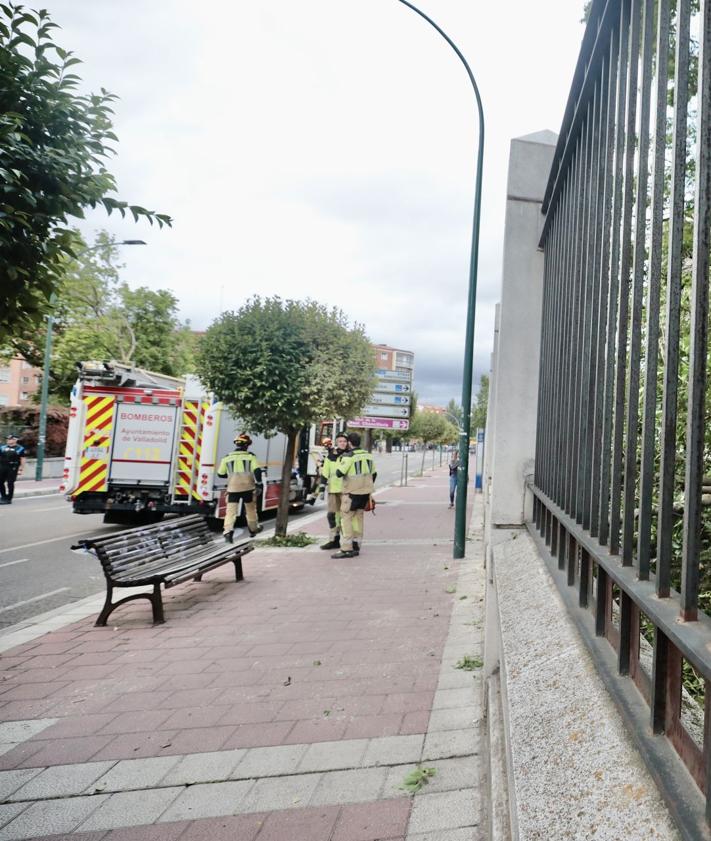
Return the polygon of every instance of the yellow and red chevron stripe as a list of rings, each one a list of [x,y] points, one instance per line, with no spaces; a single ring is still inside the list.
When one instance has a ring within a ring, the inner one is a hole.
[[[200,422],[199,431],[196,444],[195,459],[199,460],[202,449],[202,442],[203,438],[202,434],[204,426],[204,422],[205,416],[209,409],[209,402],[202,402],[200,406]],[[201,497],[198,488],[198,482],[196,481],[192,489],[193,497],[199,500]]]
[[[113,424],[115,398],[111,396],[90,394],[82,398],[85,406],[84,435],[82,445],[82,454],[80,464],[79,482],[74,491],[74,496],[90,491],[106,491],[108,475],[110,443]],[[99,448],[105,453],[105,457],[96,458],[96,452]],[[87,453],[88,448],[94,449],[91,457]]]
[[[178,464],[176,474],[175,495],[180,496],[190,496],[191,490],[190,486],[192,471],[196,453],[198,412],[198,401],[185,401],[182,418],[178,454]]]

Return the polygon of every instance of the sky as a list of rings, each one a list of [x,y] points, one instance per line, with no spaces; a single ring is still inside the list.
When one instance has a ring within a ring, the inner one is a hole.
[[[173,228],[160,230],[95,211],[80,226],[89,239],[102,227],[119,239],[142,238],[148,246],[122,247],[123,277],[131,287],[170,288],[180,301],[180,316],[202,331],[224,310],[236,310],[254,294],[313,300],[340,307],[352,321],[362,323],[370,340],[415,352],[415,386],[420,402],[444,405],[452,397],[460,401],[478,128],[473,92],[462,64],[437,32],[398,0],[213,0],[208,5],[177,0],[41,0],[61,29],[54,40],[84,61],[77,69],[85,92],[105,88],[120,97],[115,106],[117,154],[108,167],[118,180],[118,197],[173,216]],[[499,301],[509,145],[512,138],[560,126],[583,32],[581,0],[498,0],[419,0],[419,7],[443,29],[466,56],[480,88],[486,122],[474,367],[475,387],[490,365],[495,303]]]

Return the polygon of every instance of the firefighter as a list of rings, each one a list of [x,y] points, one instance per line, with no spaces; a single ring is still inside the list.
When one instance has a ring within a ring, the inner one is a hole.
[[[340,510],[342,498],[343,480],[337,474],[337,469],[341,458],[348,450],[348,441],[344,432],[336,436],[336,447],[330,449],[322,467],[321,478],[322,488],[327,488],[328,492],[327,505],[327,518],[329,526],[329,541],[322,545],[320,549],[327,550],[340,548],[340,531],[341,519]]]
[[[218,477],[228,477],[227,492],[227,507],[223,530],[225,542],[233,543],[233,531],[240,500],[244,504],[248,529],[251,537],[262,531],[262,526],[258,523],[255,492],[262,481],[262,471],[254,454],[248,451],[248,447],[253,443],[249,434],[243,433],[234,437],[235,451],[222,458],[218,471]]]
[[[337,559],[354,557],[359,555],[363,534],[363,512],[374,489],[374,483],[377,476],[372,456],[366,451],[360,448],[361,439],[358,433],[353,432],[347,435],[349,449],[340,459],[335,473],[343,480],[343,491],[341,499],[341,525],[342,537],[340,545],[341,551],[331,557]]]
[[[17,435],[11,432],[7,436],[7,444],[0,446],[0,504],[6,505],[12,503],[14,492],[14,486],[17,476],[23,474],[25,459],[25,448],[18,443]]]

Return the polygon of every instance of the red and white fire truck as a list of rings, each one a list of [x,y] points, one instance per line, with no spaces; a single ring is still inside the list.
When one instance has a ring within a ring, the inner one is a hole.
[[[168,513],[201,513],[217,519],[224,517],[226,480],[216,476],[220,459],[233,449],[234,434],[243,430],[240,422],[224,404],[209,394],[195,377],[173,378],[118,363],[86,362],[79,365],[79,377],[72,390],[70,417],[61,489],[71,501],[76,514],[104,513],[106,522],[145,522]],[[270,437],[253,436],[252,450],[267,474],[257,508],[261,512],[277,508],[280,493],[282,466],[286,448],[286,436],[277,433]],[[290,498],[293,509],[303,507],[313,484],[316,467],[308,455],[312,435],[305,431],[292,477]]]

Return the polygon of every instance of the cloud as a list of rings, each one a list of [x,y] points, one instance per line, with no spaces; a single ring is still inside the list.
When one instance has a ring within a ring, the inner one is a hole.
[[[323,0],[217,0],[201,8],[182,0],[43,0],[61,29],[58,43],[78,53],[85,89],[105,87],[121,96],[115,108],[119,155],[111,164],[123,198],[174,215],[174,228],[158,232],[92,212],[82,227],[88,233],[103,225],[120,239],[141,236],[150,246],[124,250],[125,278],[132,286],[169,287],[179,296],[182,315],[203,329],[225,308],[235,308],[255,293],[314,299],[339,305],[377,341],[412,349],[416,356],[416,386],[423,402],[443,402],[460,393],[477,137],[476,110],[466,74],[448,46],[419,18],[396,0],[359,0],[354,4]],[[475,375],[487,370],[492,341],[494,304],[499,296],[508,150],[511,137],[560,125],[582,32],[578,4],[557,0],[542,5],[520,0],[489,4],[444,0],[422,0],[423,9],[445,29],[468,57],[482,93],[487,125],[480,246]]]

